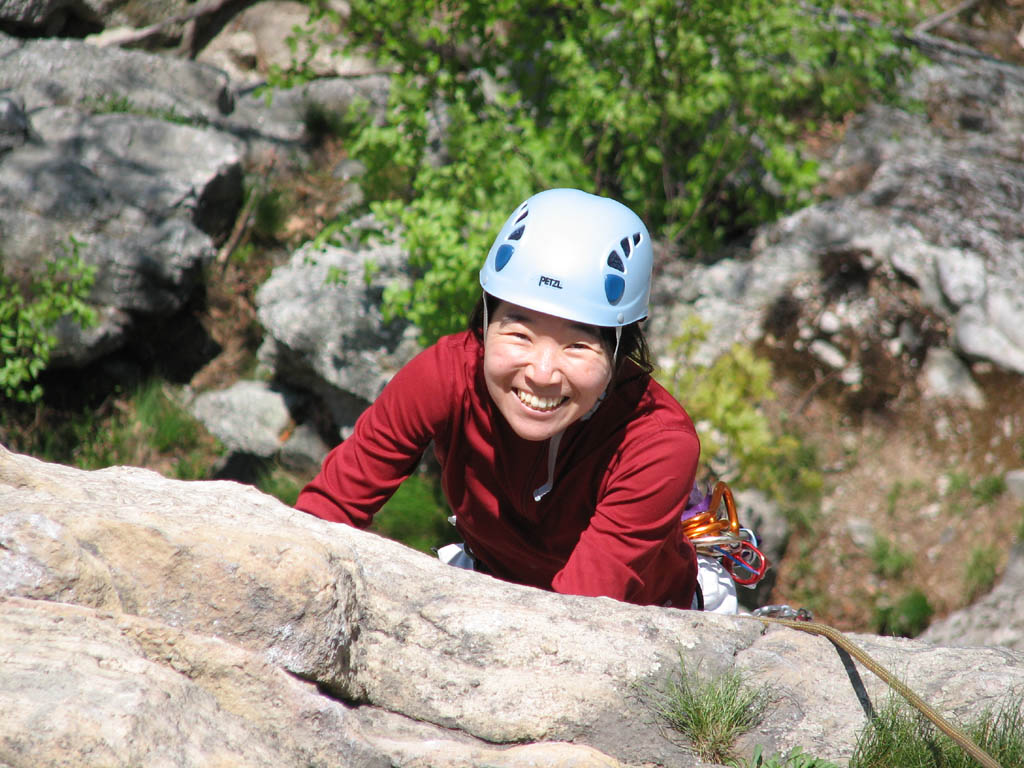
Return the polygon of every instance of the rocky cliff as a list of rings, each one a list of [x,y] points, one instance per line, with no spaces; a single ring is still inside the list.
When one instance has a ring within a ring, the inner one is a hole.
[[[766,719],[745,741],[780,751],[796,746],[830,760],[846,759],[869,711],[889,696],[884,685],[853,664],[824,639],[750,620],[551,594],[456,569],[372,534],[317,520],[235,482],[174,482],[148,470],[118,467],[89,473],[0,450],[0,720],[0,763],[16,768],[66,765],[151,766],[623,766],[699,764],[645,706],[642,689],[665,682],[683,664],[712,673],[735,667],[752,683],[768,684],[774,698]],[[1024,656],[1010,649],[941,647],[914,641],[857,636],[857,642],[953,719],[968,719],[1024,685]]]
[[[696,765],[689,751],[654,716],[638,691],[664,683],[683,663],[711,672],[735,668],[775,693],[768,718],[744,743],[779,752],[795,746],[842,763],[885,687],[823,640],[753,622],[537,592],[451,569],[390,541],[306,517],[251,489],[232,483],[183,483],[124,466],[91,473],[39,461],[0,449],[0,763],[6,766],[89,765],[497,765]],[[650,333],[656,352],[665,353],[684,318],[696,312],[713,325],[708,355],[736,340],[754,344],[779,365],[783,406],[827,437],[820,462],[831,473],[813,558],[786,557],[786,524],[757,523],[792,594],[801,568],[818,589],[844,575],[830,610],[852,626],[864,626],[863,611],[842,613],[852,591],[873,605],[897,587],[873,573],[866,554],[883,535],[914,554],[917,565],[905,581],[924,585],[941,609],[963,605],[960,569],[970,546],[990,547],[1006,570],[991,592],[935,625],[917,642],[860,635],[856,639],[942,711],[962,721],[1024,688],[1023,551],[1010,545],[1020,517],[1024,374],[1024,78],[1021,68],[924,35],[917,41],[929,60],[905,84],[914,110],[876,104],[841,128],[824,156],[826,200],[762,229],[752,243],[699,265],[661,260]],[[340,114],[355,98],[383,104],[388,78],[350,61],[322,61],[321,79],[266,100],[253,90],[269,63],[286,64],[285,31],[305,16],[299,2],[174,3],[153,9],[117,0],[0,2],[0,257],[6,272],[20,278],[72,244],[99,271],[91,300],[101,315],[96,328],[62,327],[54,365],[73,369],[146,344],[204,361],[218,352],[180,333],[224,258],[249,183],[271,162],[310,171],[308,110]],[[382,319],[375,306],[383,286],[403,275],[402,248],[362,243],[314,252],[307,243],[277,256],[250,309],[263,328],[258,353],[268,378],[195,394],[192,409],[233,453],[294,461],[310,472],[327,447],[304,417],[320,408],[343,431],[415,349],[415,329]],[[941,489],[953,470],[1005,478],[1010,489],[996,505],[956,511]],[[117,46],[117,42],[194,47],[217,30],[187,34],[190,22],[249,5],[195,59]],[[358,194],[358,168],[342,163],[326,172],[334,189],[324,217]],[[329,281],[330,273],[363,275],[368,259],[380,269],[365,280]]]

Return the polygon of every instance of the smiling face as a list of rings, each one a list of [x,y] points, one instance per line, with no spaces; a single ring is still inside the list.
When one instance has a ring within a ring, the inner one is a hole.
[[[526,440],[537,441],[549,439],[588,413],[608,386],[612,370],[609,355],[593,327],[502,302],[495,311],[487,327],[484,357],[484,376],[489,393],[500,411],[517,435]]]

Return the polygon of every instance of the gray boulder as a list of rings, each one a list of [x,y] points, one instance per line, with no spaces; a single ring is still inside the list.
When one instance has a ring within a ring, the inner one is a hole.
[[[203,392],[194,397],[189,406],[192,413],[231,452],[262,459],[278,458],[288,467],[315,472],[330,449],[311,425],[295,423],[308,409],[308,397],[283,387],[260,381],[242,380],[223,390]]]
[[[57,255],[75,253],[98,270],[90,300],[98,309],[99,325],[84,331],[68,321],[59,326],[53,365],[82,365],[118,348],[129,339],[140,320],[172,316],[190,300],[214,254],[213,238],[229,228],[241,201],[243,145],[230,135],[208,128],[208,120],[233,104],[226,78],[211,68],[134,52],[104,51],[73,41],[42,40],[22,42],[0,35],[0,83],[7,105],[18,104],[24,140],[9,142],[10,150],[0,155],[0,229],[3,233],[2,265],[10,275],[34,274]],[[170,115],[188,122],[168,121]]]
[[[710,360],[735,341],[779,343],[803,353],[850,388],[885,388],[887,372],[900,359],[921,363],[928,346],[942,346],[971,361],[984,360],[1010,372],[1024,372],[1024,162],[1005,148],[1016,144],[1024,131],[1024,69],[986,59],[965,58],[962,52],[936,44],[928,50],[933,61],[913,74],[904,93],[926,107],[909,113],[888,106],[873,106],[853,121],[826,168],[833,200],[809,207],[761,230],[748,253],[707,266],[670,265],[656,288],[658,311],[652,314],[653,347],[662,355],[685,314],[695,311],[714,327],[702,356]]]
[[[385,286],[409,279],[402,273],[406,258],[398,245],[371,245],[360,251],[332,246],[317,248],[309,243],[294,253],[288,264],[276,269],[257,293],[258,316],[267,333],[259,351],[259,360],[285,384],[317,394],[327,403],[334,421],[343,428],[352,426],[360,413],[373,401],[393,374],[417,352],[416,329],[398,318],[385,323],[379,305]]]
[[[1011,552],[1003,576],[994,589],[971,605],[931,624],[919,639],[941,645],[972,646],[1001,646],[1024,652],[1024,545],[1018,544]]]
[[[99,270],[90,300],[98,309],[99,325],[85,330],[66,320],[56,328],[59,344],[51,359],[54,366],[80,366],[119,348],[157,321],[175,314],[194,296],[215,253],[214,241],[229,232],[242,201],[243,165],[265,160],[282,148],[297,149],[306,138],[306,115],[311,108],[342,115],[356,99],[383,107],[388,85],[383,77],[322,80],[277,95],[269,104],[256,92],[238,96],[225,73],[209,65],[141,52],[98,47],[71,40],[19,40],[0,33],[0,227],[4,270],[18,277],[36,271],[59,254],[75,252]]]
[[[645,703],[644,688],[661,684],[684,664],[713,674],[736,666],[751,683],[769,683],[776,697],[767,717],[740,745],[748,756],[756,744],[773,753],[797,746],[826,759],[845,760],[866,720],[865,701],[880,703],[889,695],[877,679],[851,674],[828,641],[780,627],[767,630],[756,620],[623,604],[608,599],[561,596],[462,571],[369,533],[312,518],[234,482],[174,482],[147,470],[117,467],[88,473],[0,450],[0,656],[10,661],[0,667],[0,761],[15,767],[59,765],[73,754],[84,765],[128,765],[141,754],[154,764],[206,765],[227,754],[239,765],[383,765],[412,766],[699,765],[679,741],[668,736]],[[961,721],[976,715],[1007,691],[1024,686],[1024,655],[1004,648],[953,649],[915,641],[857,636],[856,641],[941,711]]]
[[[0,158],[0,228],[4,233],[3,261],[7,271],[22,275],[39,269],[56,255],[75,253],[98,270],[90,300],[100,308],[100,325],[85,332],[71,324],[63,325],[53,363],[81,365],[123,344],[138,316],[167,317],[182,308],[202,280],[202,269],[215,255],[210,233],[220,229],[241,198],[240,148],[232,139],[205,129],[167,123],[158,119],[120,114],[89,116],[64,107],[38,111],[31,124],[42,140],[15,149]]]
[[[130,107],[135,110],[174,116],[181,121],[210,122],[229,113],[233,107],[234,95],[227,75],[214,67],[190,61],[138,51],[129,51],[96,47],[77,40],[63,39],[21,40],[0,34],[0,89],[15,92],[21,96],[30,115],[38,109],[53,106],[71,106],[92,111],[103,105]]]
[[[69,10],[81,11],[83,7],[81,3],[70,0],[0,0],[0,21],[19,26],[34,28],[41,28],[48,32],[55,32],[62,28]],[[92,14],[87,8],[85,14],[92,18]]]
[[[291,423],[291,412],[286,394],[277,391],[265,382],[253,381],[241,381],[224,390],[200,393],[191,404],[192,413],[207,425],[208,429],[230,449],[265,457],[273,456],[278,450]]]

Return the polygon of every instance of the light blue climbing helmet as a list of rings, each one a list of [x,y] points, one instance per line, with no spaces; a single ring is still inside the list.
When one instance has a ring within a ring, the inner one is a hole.
[[[513,212],[500,231],[480,272],[480,284],[485,292],[499,299],[537,311],[590,325],[618,328],[646,318],[648,311],[653,254],[650,236],[644,224],[632,210],[617,201],[573,189],[551,189],[530,197]]]

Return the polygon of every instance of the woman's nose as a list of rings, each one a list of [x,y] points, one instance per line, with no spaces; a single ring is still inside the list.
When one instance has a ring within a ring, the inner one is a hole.
[[[534,347],[528,364],[527,375],[531,380],[539,384],[560,383],[560,368],[558,364],[558,352],[554,345],[543,343],[538,343]]]

